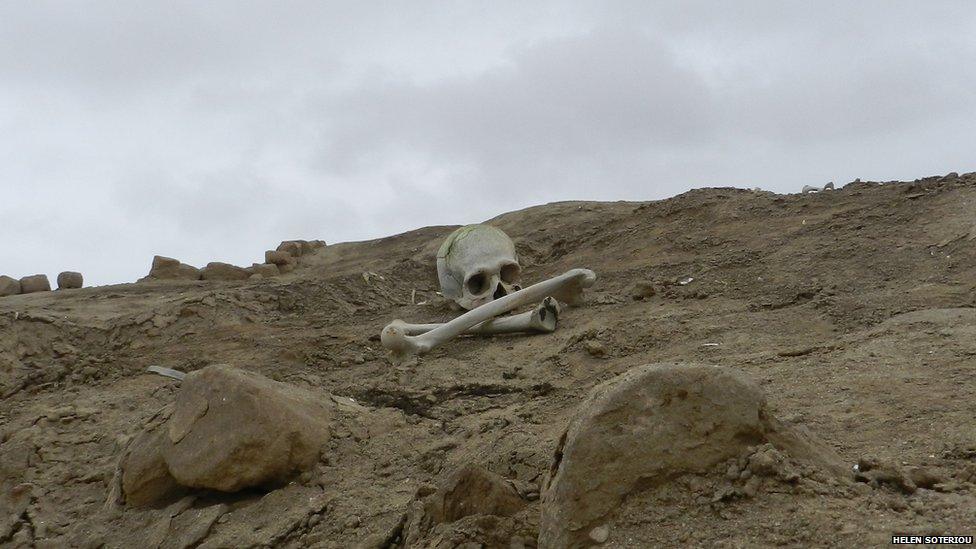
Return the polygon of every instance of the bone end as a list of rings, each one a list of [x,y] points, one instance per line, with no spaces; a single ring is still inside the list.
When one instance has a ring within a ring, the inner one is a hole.
[[[557,300],[551,297],[547,297],[543,301],[533,312],[531,319],[531,323],[532,327],[541,332],[548,333],[555,331],[557,325],[560,308]]]
[[[554,293],[552,297],[570,306],[574,306],[582,304],[584,295],[583,289],[590,287],[595,283],[597,276],[594,271],[587,269],[573,269],[567,273],[571,278],[566,284]]]
[[[381,333],[381,343],[390,353],[391,359],[395,364],[399,364],[411,356],[421,354],[427,350],[410,340],[404,327],[405,323],[401,319],[396,319],[386,326]]]

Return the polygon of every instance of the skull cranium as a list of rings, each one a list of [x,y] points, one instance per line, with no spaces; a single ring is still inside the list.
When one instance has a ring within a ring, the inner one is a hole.
[[[477,224],[462,227],[453,232],[443,243],[437,254],[437,272],[443,295],[453,300],[464,309],[472,309],[517,290],[521,272],[514,244],[502,230],[487,225]]]

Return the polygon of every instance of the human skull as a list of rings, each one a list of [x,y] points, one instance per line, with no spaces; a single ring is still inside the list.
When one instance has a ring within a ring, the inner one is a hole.
[[[472,309],[517,290],[521,271],[514,245],[510,238],[502,230],[486,225],[478,224],[461,227],[448,236],[437,253],[437,272],[443,295],[453,300],[464,309]]]

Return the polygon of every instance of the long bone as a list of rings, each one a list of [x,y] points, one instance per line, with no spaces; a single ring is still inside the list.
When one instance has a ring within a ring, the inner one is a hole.
[[[592,286],[596,279],[596,274],[588,269],[573,269],[561,275],[522,289],[473,309],[464,314],[425,333],[413,336],[408,334],[403,328],[404,322],[396,320],[385,327],[381,333],[381,343],[390,351],[394,361],[399,361],[409,356],[423,354],[480,324],[502,314],[528,304],[538,302],[550,296],[569,304],[578,304],[582,299],[582,289]]]
[[[519,333],[552,333],[556,327],[560,310],[557,300],[551,297],[547,297],[534,310],[506,317],[496,317],[485,321],[472,327],[463,334],[480,335],[489,335]],[[440,323],[410,324],[400,320],[395,320],[388,325],[401,330],[406,336],[415,336],[429,332],[444,325]]]

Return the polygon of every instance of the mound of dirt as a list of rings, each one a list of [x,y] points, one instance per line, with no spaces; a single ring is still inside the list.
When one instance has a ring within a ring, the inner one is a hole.
[[[436,251],[455,227],[430,227],[368,242],[286,247],[273,255],[285,276],[205,281],[175,260],[158,266],[176,279],[0,297],[0,545],[16,547],[378,547],[441,546],[534,547],[541,527],[543,488],[562,435],[589,393],[636,368],[655,363],[705,363],[724,376],[745,376],[765,394],[764,421],[736,415],[737,426],[753,425],[751,439],[704,447],[716,449],[668,482],[642,484],[583,529],[588,540],[618,547],[818,545],[840,547],[888,544],[892,533],[957,534],[976,531],[976,385],[976,173],[898,183],[855,182],[833,191],[788,195],[724,188],[700,189],[658,202],[563,202],[512,212],[487,222],[505,231],[517,246],[525,285],[577,268],[592,268],[599,277],[581,305],[565,309],[553,334],[460,337],[433,350],[411,367],[393,368],[378,338],[383,327],[397,317],[415,323],[443,322],[458,314],[437,292]],[[168,493],[164,504],[120,505],[119,458],[153,442],[135,438],[152,425],[164,427],[181,388],[177,380],[145,373],[151,364],[190,373],[215,364],[231,364],[332,401],[331,431],[314,462],[285,485],[256,486],[231,493],[169,486],[158,461],[146,459],[128,482]],[[417,510],[467,466],[482,471],[456,486],[512,486],[525,505],[513,514],[483,510],[412,532]],[[842,458],[846,475],[857,464],[855,483],[839,478],[805,452],[823,448]],[[568,436],[552,490],[569,477]],[[811,442],[807,451],[776,438],[784,431]],[[651,474],[664,458],[619,470]],[[722,418],[713,436],[732,433],[730,419]],[[743,410],[745,400],[727,394],[728,406]],[[790,429],[769,423],[775,415]]]

